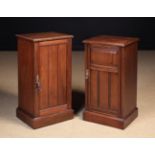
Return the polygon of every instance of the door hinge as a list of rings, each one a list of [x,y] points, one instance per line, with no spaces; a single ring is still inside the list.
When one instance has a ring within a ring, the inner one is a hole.
[[[41,88],[40,83],[39,75],[37,73],[35,83],[35,87],[39,92]]]
[[[89,77],[89,71],[90,70],[86,69],[85,74],[85,79],[88,79]]]

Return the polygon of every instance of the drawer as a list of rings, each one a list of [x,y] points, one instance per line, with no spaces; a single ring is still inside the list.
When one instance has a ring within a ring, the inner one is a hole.
[[[119,59],[120,61],[119,57],[120,53],[119,51],[119,47],[111,46],[110,46],[94,45],[90,47],[92,48],[91,49],[90,58],[91,64],[99,65],[108,66],[115,66],[119,64]]]

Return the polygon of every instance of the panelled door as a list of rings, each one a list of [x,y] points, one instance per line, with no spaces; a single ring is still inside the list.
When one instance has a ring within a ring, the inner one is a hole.
[[[67,86],[66,88],[67,80],[67,70],[66,66],[67,56],[67,47],[66,40],[60,42],[62,43],[56,44],[52,42],[52,44],[47,42],[44,44],[40,44],[38,52],[38,76],[40,88],[38,88],[39,90],[38,96],[39,100],[39,105],[40,115],[45,115],[53,113],[58,113],[59,111],[67,108]]]
[[[89,110],[101,112],[105,112],[111,114],[118,115],[120,110],[120,65],[119,67],[120,61],[120,52],[118,47],[105,46],[99,45],[92,45],[89,51],[88,64],[89,75],[87,81],[88,95],[87,101],[88,99],[87,107]]]

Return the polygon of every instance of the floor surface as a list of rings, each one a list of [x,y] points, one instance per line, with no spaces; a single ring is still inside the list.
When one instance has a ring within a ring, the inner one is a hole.
[[[139,117],[134,121],[124,130],[122,130],[107,126],[88,122],[82,120],[82,115],[84,103],[84,59],[83,52],[73,52],[73,106],[76,112],[74,119],[64,122],[34,130],[18,119],[16,117],[16,113],[15,113],[18,102],[17,79],[17,52],[0,52],[0,137],[63,137],[125,137],[155,137],[155,51],[139,51],[138,72],[138,95],[137,100],[139,111]]]

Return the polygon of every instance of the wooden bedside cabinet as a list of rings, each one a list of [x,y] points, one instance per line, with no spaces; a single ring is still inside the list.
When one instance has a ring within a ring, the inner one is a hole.
[[[104,124],[123,129],[137,117],[138,113],[136,105],[137,87],[137,43],[138,39],[136,38],[121,37],[111,36],[97,36],[84,41],[85,45],[85,50],[86,84],[86,105],[84,115],[84,120]]]
[[[19,96],[19,104],[17,110],[17,117],[24,121],[33,128],[37,128],[59,122],[67,120],[73,118],[73,111],[71,107],[71,65],[72,39],[72,35],[63,34],[61,33],[50,32],[48,33],[41,33],[23,34],[17,35],[18,39],[18,62]]]

